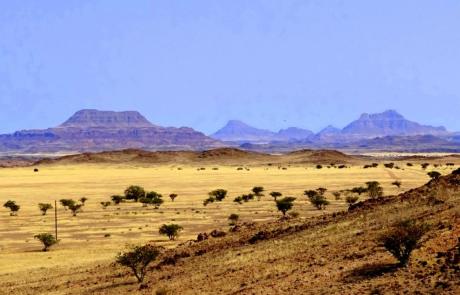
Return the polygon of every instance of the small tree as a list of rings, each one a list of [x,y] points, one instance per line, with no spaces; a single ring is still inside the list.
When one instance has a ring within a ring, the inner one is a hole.
[[[215,199],[215,201],[220,201],[224,200],[227,195],[227,191],[223,189],[217,189],[208,193],[209,197],[211,197]]]
[[[379,182],[375,181],[369,181],[371,182],[366,182],[367,187],[367,191],[370,198],[375,198],[383,196],[383,188],[381,187]]]
[[[261,197],[264,196],[262,193],[264,190],[264,188],[260,186],[257,186],[252,188],[252,191],[259,201],[260,201]]]
[[[130,268],[135,276],[139,283],[143,282],[146,272],[147,266],[159,256],[160,252],[160,248],[150,245],[146,245],[142,246],[135,246],[128,252],[123,253],[119,253],[116,258],[116,262],[121,265]]]
[[[61,205],[65,208],[66,211],[71,205],[75,204],[75,201],[71,199],[61,199],[60,201]]]
[[[17,212],[18,212],[20,208],[21,207],[14,202],[16,201],[8,200],[3,206],[6,208],[10,209],[10,216],[17,216]]]
[[[392,185],[396,186],[398,189],[401,187],[402,183],[401,181],[396,181],[392,182]]]
[[[409,219],[397,223],[390,229],[385,233],[379,237],[379,240],[382,244],[399,262],[401,266],[405,266],[409,260],[412,251],[419,247],[419,242],[428,229],[428,225],[423,223],[419,224],[414,220]]]
[[[230,214],[229,218],[228,216],[229,224],[229,225],[233,226],[236,225],[239,219],[239,215],[234,213],[232,214]]]
[[[322,197],[324,195],[327,190],[326,188],[321,187],[316,190]]]
[[[276,201],[278,197],[281,197],[282,195],[282,193],[281,192],[273,191],[274,192],[270,192],[270,196],[273,197],[274,201]]]
[[[242,196],[237,196],[236,198],[235,196],[234,202],[239,203],[237,204],[242,204],[243,200]]]
[[[105,209],[112,204],[111,203],[110,201],[104,201],[99,203],[101,204],[101,205],[103,209]]]
[[[424,170],[431,164],[427,163],[422,163],[421,166],[423,170],[424,168]]]
[[[179,234],[179,232],[184,228],[176,224],[164,224],[160,227],[159,232],[159,234],[164,235],[166,235],[169,239],[170,240],[175,240]]]
[[[49,250],[47,249],[52,246],[58,242],[54,236],[48,233],[42,233],[34,236],[34,238],[38,240],[42,243],[44,247],[44,248],[41,250],[45,252]]]
[[[136,203],[140,198],[145,197],[146,194],[144,188],[140,187],[142,186],[132,185],[127,188],[124,193],[127,200],[134,200]]]
[[[86,197],[81,197],[79,200],[84,207],[85,203],[85,202],[89,199]]]
[[[351,192],[356,193],[359,195],[360,195],[367,192],[367,188],[363,187],[355,187],[351,189]]]
[[[119,205],[122,201],[123,203],[124,197],[119,195],[118,195],[115,195],[111,196],[111,198],[112,202],[116,205]]]
[[[50,204],[48,203],[39,203],[38,206],[40,210],[41,212],[42,210],[42,215],[46,215],[46,214],[48,210],[53,208],[54,207]]]
[[[203,205],[206,206],[211,203],[214,203],[216,201],[215,197],[209,196],[208,198],[203,201]]]
[[[252,194],[245,194],[241,196],[243,201],[245,202],[249,202],[249,201],[254,199],[254,195]]]
[[[142,202],[143,207],[147,207],[150,203],[151,205],[152,200],[146,197],[143,197],[138,200],[141,204]]]
[[[317,195],[318,193],[317,191],[313,190],[306,190],[305,192],[304,190],[304,195],[305,195],[309,198],[311,198]]]
[[[276,201],[276,206],[279,211],[282,212],[283,216],[285,216],[286,212],[287,212],[292,209],[293,205],[294,205],[293,202],[294,202],[296,198],[292,197],[285,197],[281,199]]]
[[[340,200],[341,196],[341,192],[340,191],[336,191],[332,193],[334,196],[336,200]]]
[[[309,199],[310,203],[314,206],[319,210],[325,209],[326,206],[329,205],[329,201],[322,195],[318,194],[310,198]]]
[[[78,204],[74,203],[68,206],[70,207],[68,207],[72,212],[73,216],[77,216],[77,213],[81,211],[81,207],[84,205],[80,204]]]
[[[175,198],[177,198],[178,195],[174,193],[171,193],[169,196],[172,202],[174,202]]]
[[[161,205],[162,203],[163,205],[164,200],[163,200],[161,195],[159,195],[155,196],[155,197],[151,199],[151,204],[155,207],[153,208],[158,209]]]
[[[347,196],[345,200],[348,205],[350,206],[354,204],[358,201],[359,197],[354,195],[349,195],[351,196]]]
[[[441,177],[441,173],[440,173],[436,171],[430,171],[432,172],[428,172],[427,175],[433,180],[439,179]]]

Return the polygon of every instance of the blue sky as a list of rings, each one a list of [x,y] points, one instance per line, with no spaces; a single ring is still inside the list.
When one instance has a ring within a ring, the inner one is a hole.
[[[408,118],[423,123],[446,126],[449,130],[460,130],[460,1],[453,0],[435,1],[414,0],[348,1],[231,0],[211,1],[190,0],[140,1],[95,0],[37,1],[0,1],[0,134],[22,129],[43,128],[57,125],[79,109],[92,108],[107,110],[138,110],[154,123],[167,126],[190,126],[208,134],[224,125],[228,119],[240,119],[254,126],[276,130],[290,126],[304,127],[317,131],[329,124],[342,127],[362,113],[396,109]]]

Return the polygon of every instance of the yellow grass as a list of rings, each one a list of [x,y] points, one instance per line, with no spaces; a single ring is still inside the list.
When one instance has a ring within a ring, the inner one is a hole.
[[[82,266],[104,260],[110,260],[129,243],[142,243],[152,240],[163,246],[169,246],[195,238],[198,233],[218,229],[227,230],[227,217],[232,213],[239,213],[241,221],[262,221],[280,217],[268,192],[279,191],[286,195],[297,197],[293,211],[299,212],[301,217],[347,209],[344,200],[336,200],[329,192],[361,185],[370,180],[380,181],[387,195],[423,185],[427,180],[426,172],[417,167],[398,170],[382,168],[364,169],[357,167],[344,169],[324,168],[319,170],[312,167],[290,167],[286,170],[280,170],[275,167],[253,167],[248,171],[237,171],[235,167],[220,166],[217,171],[209,167],[203,171],[197,171],[196,167],[182,167],[182,171],[176,166],[141,167],[105,165],[42,166],[37,174],[30,168],[18,168],[0,169],[0,201],[1,205],[9,199],[14,200],[21,206],[18,216],[9,216],[9,211],[2,207],[0,211],[0,266],[0,275],[7,276],[19,271],[56,267]],[[88,199],[83,211],[75,217],[58,205],[60,243],[52,248],[50,252],[40,252],[41,246],[33,237],[37,233],[54,232],[54,210],[50,210],[47,216],[42,216],[37,206],[38,202],[51,203],[62,198],[78,199],[84,196]],[[122,194],[125,188],[133,184],[140,185],[148,189],[164,194],[165,202],[158,211],[150,207],[145,208],[139,203],[123,203],[119,206],[111,206],[104,210],[100,205],[100,201],[109,201],[111,195]],[[324,211],[317,211],[308,202],[302,191],[324,187],[328,189],[327,197],[332,204]],[[174,222],[185,227],[177,242],[171,242],[157,233],[161,224]],[[248,192],[255,185],[265,187],[266,195],[260,202],[256,200],[240,205],[233,202],[235,196]],[[229,197],[220,203],[214,203],[204,207],[202,203],[208,192],[218,187],[229,190]],[[400,190],[390,184],[397,178],[404,184]],[[172,203],[168,197],[169,193],[178,193],[178,198]],[[437,171],[450,172],[448,168],[441,168]]]

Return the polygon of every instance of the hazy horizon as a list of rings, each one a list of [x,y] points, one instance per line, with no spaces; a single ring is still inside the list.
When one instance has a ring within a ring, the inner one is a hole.
[[[0,3],[0,116],[2,120],[0,133],[9,133],[17,130],[53,127],[63,122],[80,109],[120,110],[137,110],[154,124],[165,126],[188,126],[209,135],[223,126],[228,120],[236,119],[258,128],[276,130],[293,126],[318,131],[330,124],[341,128],[364,113],[376,113],[393,108],[410,120],[429,125],[444,126],[451,131],[459,131],[460,79],[460,39],[454,29],[460,27],[460,2],[456,1],[274,1],[112,1],[15,1]]]

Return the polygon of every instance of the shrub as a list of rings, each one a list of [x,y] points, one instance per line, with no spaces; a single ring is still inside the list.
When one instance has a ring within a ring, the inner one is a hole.
[[[262,192],[264,191],[264,188],[260,186],[257,186],[252,188],[252,191],[259,201],[260,201],[261,197],[263,196]]]
[[[66,211],[69,207],[69,206],[75,204],[75,201],[71,199],[61,199],[60,201],[61,205],[65,208]]]
[[[72,212],[73,216],[76,216],[79,211],[80,213],[81,208],[83,205],[84,204],[80,204],[72,203],[74,204],[70,204],[68,207]]]
[[[236,225],[239,219],[239,215],[234,213],[232,214],[230,214],[229,218],[228,216],[229,224],[230,225],[232,225],[230,226]]]
[[[100,202],[100,203],[103,208],[104,209],[105,209],[112,204],[111,203],[110,201],[106,201],[104,202]]]
[[[428,227],[426,223],[417,224],[415,220],[406,220],[397,223],[390,229],[385,233],[379,237],[379,240],[386,249],[388,251],[398,260],[401,266],[405,266],[409,260],[411,253],[414,249],[418,248],[420,240],[427,231]]]
[[[329,201],[322,195],[318,194],[310,198],[309,199],[310,203],[314,206],[319,210],[325,209],[326,206],[329,205]]]
[[[363,193],[367,192],[367,188],[363,187],[355,187],[351,189],[352,194],[353,193],[358,193],[356,194],[361,195]]]
[[[306,190],[305,192],[304,190],[304,195],[305,195],[309,198],[311,198],[317,195],[318,193],[317,191],[313,190]]]
[[[116,258],[116,262],[121,265],[130,268],[140,284],[143,282],[146,272],[147,266],[159,256],[160,252],[160,248],[150,245],[145,245],[143,246],[135,246],[128,252],[123,253],[119,253]]]
[[[85,204],[85,202],[89,199],[86,197],[82,197],[78,200],[82,203],[83,207]]]
[[[5,203],[4,203],[3,207],[10,209],[10,216],[17,216],[17,212],[19,211],[20,207],[21,206],[17,205],[15,201],[9,200]]]
[[[48,203],[39,203],[38,206],[40,210],[41,212],[42,210],[42,215],[46,215],[46,214],[48,210],[53,208],[54,207],[50,204]]]
[[[270,192],[270,196],[273,197],[276,202],[277,198],[282,196],[282,193],[280,192],[272,191],[274,192]]]
[[[372,163],[372,167],[375,168],[376,168],[380,165],[377,163]]]
[[[341,192],[340,191],[336,191],[332,193],[335,198],[335,200],[340,200],[341,194]]]
[[[368,181],[370,182],[366,182],[367,187],[367,191],[370,198],[375,198],[383,196],[383,189],[380,185],[380,183],[376,181]]]
[[[215,199],[215,201],[220,201],[224,200],[227,195],[227,191],[223,189],[217,189],[208,193],[209,197],[211,197]]]
[[[354,204],[358,201],[359,197],[357,196],[349,195],[351,196],[347,196],[345,200],[348,205],[350,206]]]
[[[154,205],[154,208],[157,209],[163,204],[163,202],[162,195],[156,192],[152,191],[148,193],[147,193],[145,197],[146,198],[148,199],[150,204]]]
[[[413,165],[413,164],[409,162],[406,164],[408,167],[412,167]]]
[[[242,204],[243,200],[244,199],[240,196],[236,196],[238,197],[235,197],[234,202],[239,203],[237,204]]]
[[[282,212],[283,216],[285,216],[286,212],[287,212],[292,209],[293,205],[294,205],[293,202],[294,202],[296,198],[292,197],[285,197],[281,199],[276,201],[276,206],[279,211]]]
[[[441,178],[441,173],[440,173],[436,171],[430,171],[432,172],[428,172],[427,174],[430,178],[434,180],[439,179],[440,176]]]
[[[327,190],[326,188],[321,187],[316,190],[318,193],[319,194],[323,196]]]
[[[457,169],[452,172],[452,174],[456,175],[460,175],[460,168]]]
[[[138,202],[142,203],[143,207],[147,207],[150,203],[151,205],[151,202],[152,200],[146,197],[143,197],[139,199]]]
[[[206,206],[211,203],[215,202],[216,201],[215,197],[209,196],[208,198],[203,201],[203,205]]]
[[[172,202],[174,202],[175,198],[177,198],[178,195],[174,193],[171,193],[169,196]]]
[[[241,196],[243,201],[245,202],[249,202],[249,201],[254,199],[254,195],[252,194],[245,194]]]
[[[399,188],[401,187],[402,183],[401,181],[396,181],[392,182],[392,184],[393,185]]]
[[[322,169],[323,167],[323,166],[318,164],[317,166],[316,164],[316,169]]]
[[[38,240],[42,243],[44,247],[44,248],[41,250],[45,252],[49,250],[47,249],[52,246],[58,242],[54,236],[48,233],[42,233],[34,236],[34,238]]]
[[[386,168],[388,168],[392,169],[394,167],[394,163],[385,163],[384,166]]]
[[[125,196],[116,195],[115,195],[111,196],[111,198],[112,202],[116,205],[119,205],[122,201],[123,203],[124,197]]]
[[[159,234],[164,235],[165,235],[171,240],[175,240],[179,234],[179,232],[184,228],[176,224],[172,224],[166,225],[168,224],[164,224],[160,227],[159,232]]]
[[[427,163],[422,163],[424,164],[421,164],[422,169],[425,169],[431,164]]]
[[[125,197],[128,200],[133,200],[136,202],[141,198],[146,196],[145,189],[140,186],[133,185],[131,186],[130,186],[124,191]]]

